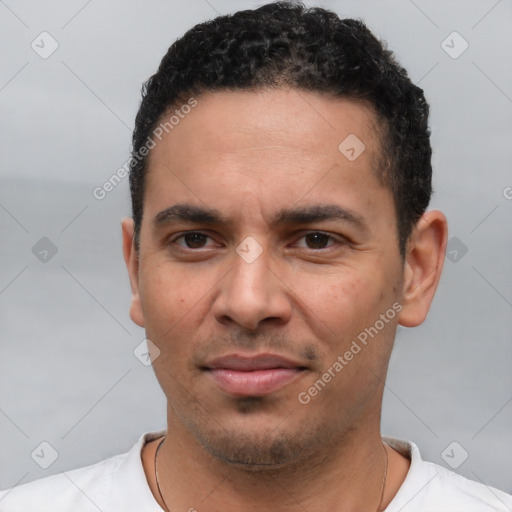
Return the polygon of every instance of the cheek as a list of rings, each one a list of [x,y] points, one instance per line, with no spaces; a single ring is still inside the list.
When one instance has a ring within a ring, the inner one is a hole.
[[[156,338],[165,339],[169,337],[174,329],[182,328],[193,316],[197,310],[201,308],[201,299],[208,290],[202,290],[202,284],[178,269],[171,269],[166,263],[149,262],[141,269],[140,290],[141,302],[148,335],[151,340],[151,335]]]
[[[188,369],[188,360],[197,330],[196,326],[199,318],[205,314],[201,310],[205,303],[200,300],[203,293],[200,284],[185,272],[181,272],[177,269],[171,269],[167,263],[158,263],[149,261],[145,269],[141,269],[141,281],[140,292],[142,308],[144,313],[146,335],[159,349],[158,357],[153,361],[153,368],[156,377],[167,396],[178,396],[181,387],[178,383],[184,380],[184,374]]]
[[[323,283],[319,281],[318,276],[303,276],[297,283],[297,294],[310,312],[314,313],[313,317],[322,322],[335,335],[349,336],[364,328],[369,321],[375,321],[374,316],[377,318],[385,302],[385,297],[382,292],[383,286],[382,279],[370,271],[366,272],[338,269],[337,274],[331,274]]]

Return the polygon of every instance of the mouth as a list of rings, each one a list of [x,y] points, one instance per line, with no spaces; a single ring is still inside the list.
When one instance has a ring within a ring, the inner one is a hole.
[[[207,373],[221,390],[232,396],[254,397],[265,396],[282,388],[302,375],[308,369],[302,363],[274,354],[260,354],[252,356],[245,356],[238,354],[232,354],[209,361],[206,365],[200,368]]]

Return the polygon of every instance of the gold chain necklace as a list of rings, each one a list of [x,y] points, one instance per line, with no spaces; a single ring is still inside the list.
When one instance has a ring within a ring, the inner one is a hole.
[[[166,512],[170,512],[162,493],[159,482],[157,467],[157,459],[159,451],[162,445],[165,440],[165,435],[162,439],[157,447],[155,454],[155,460],[154,465],[155,477],[156,483],[160,498],[163,503],[165,507]],[[387,452],[384,441],[382,445],[385,453],[385,466],[383,478],[382,483],[381,495],[379,504],[376,512],[380,511],[384,496],[385,487],[387,478],[388,462],[388,456]]]

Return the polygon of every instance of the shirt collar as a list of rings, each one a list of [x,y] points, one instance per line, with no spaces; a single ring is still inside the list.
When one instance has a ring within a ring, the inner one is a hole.
[[[144,470],[141,457],[142,449],[146,443],[165,435],[166,429],[161,431],[146,433],[142,435],[137,442],[130,450],[123,461],[117,469],[114,480],[113,497],[116,506],[115,510],[138,510],[146,512],[162,512],[162,509],[154,497],[149,486]]]
[[[405,506],[412,506],[411,503],[421,492],[438,474],[434,465],[428,464],[423,461],[418,447],[415,443],[406,440],[383,436],[383,441],[397,451],[402,455],[410,460],[410,466],[405,479],[394,497],[384,512],[390,512],[411,510]]]

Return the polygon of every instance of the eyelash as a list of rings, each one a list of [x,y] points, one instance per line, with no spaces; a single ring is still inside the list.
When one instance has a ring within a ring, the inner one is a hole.
[[[343,244],[343,240],[338,239],[328,233],[321,231],[310,231],[303,234],[299,239],[300,240],[310,235],[318,234],[319,235],[325,236],[337,243],[317,249],[304,247],[301,247],[307,249],[317,252],[326,250],[337,244]],[[175,244],[181,249],[196,252],[198,252],[202,249],[207,249],[210,247],[201,247],[196,249],[194,248],[180,246],[180,245],[175,243],[188,235],[201,235],[207,238],[213,239],[205,233],[198,231],[189,231],[179,235],[173,239],[168,243]]]

